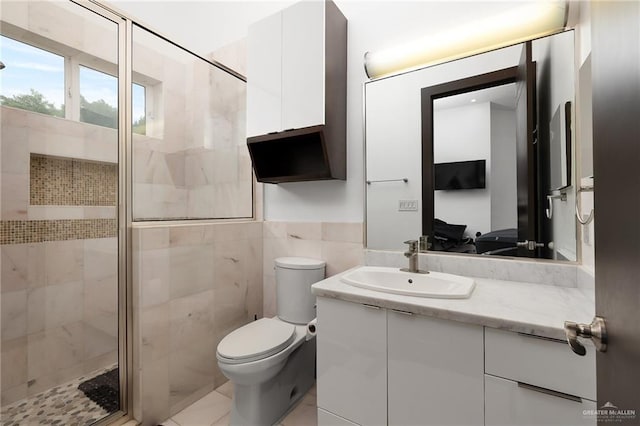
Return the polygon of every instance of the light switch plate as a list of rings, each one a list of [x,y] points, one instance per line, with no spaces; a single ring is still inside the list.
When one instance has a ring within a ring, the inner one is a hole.
[[[399,200],[399,204],[398,211],[418,211],[418,200]]]

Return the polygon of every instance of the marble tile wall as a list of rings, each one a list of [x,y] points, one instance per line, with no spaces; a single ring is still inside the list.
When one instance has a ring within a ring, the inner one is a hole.
[[[32,205],[30,194],[30,160],[32,154],[93,161],[112,165],[117,163],[117,134],[116,130],[45,115],[0,105],[1,158],[0,203],[0,220],[20,220],[43,219],[42,206]],[[108,206],[91,206],[86,217],[114,218],[116,211],[112,208],[105,210],[100,208]],[[72,210],[68,210],[62,215],[56,215],[51,219],[85,219],[85,209],[79,206]]]
[[[10,24],[3,28],[3,35],[6,31],[13,36],[23,36],[24,31],[27,30],[38,36],[53,40],[70,48],[110,62],[115,64],[118,54],[117,29],[113,23],[102,18],[93,13],[74,4],[66,2],[44,2],[36,0],[23,0],[12,2],[7,2],[2,4],[2,21]],[[71,27],[75,31],[68,31]]]
[[[115,130],[8,107],[0,106],[1,146],[0,217],[2,221],[1,270],[2,277],[1,292],[2,355],[1,372],[2,405],[17,401],[117,361],[117,240],[115,236],[115,207],[111,205],[75,206],[34,205],[31,198],[30,159],[32,154],[93,161],[115,167],[117,160],[117,134]],[[91,193],[91,183],[84,189]]]
[[[152,76],[162,82],[153,86],[157,97],[172,100],[163,105],[162,129],[151,127],[146,136],[134,135],[134,215],[137,220],[198,218],[248,218],[253,216],[252,194],[253,186],[250,158],[246,147],[245,124],[246,83],[186,53],[172,45],[153,39],[150,35],[141,33],[134,50],[134,70]],[[158,69],[150,69],[147,60],[152,47],[160,60]],[[243,54],[245,46],[241,43],[226,47],[227,57],[234,52],[236,56]]]
[[[117,223],[115,218],[111,219],[92,218],[90,219],[68,219],[40,220],[0,221],[0,245],[13,244],[36,243],[40,242],[115,237],[117,232]]]
[[[140,226],[133,229],[134,353],[134,416],[145,425],[154,425],[168,418],[215,388],[226,380],[217,367],[216,348],[220,340],[231,331],[262,315],[262,262],[263,254],[261,222],[234,222],[226,223],[192,224],[165,226]]]
[[[326,260],[326,275],[331,276],[355,266],[363,264],[364,260],[363,239],[363,223],[303,222],[278,222],[264,221],[263,226],[263,272],[263,279],[264,317],[270,317],[276,315],[277,311],[276,290],[274,262],[277,257],[294,256],[307,257]]]
[[[82,240],[52,241],[40,243],[1,245],[1,317],[2,359],[1,372],[2,406],[27,397],[117,361],[117,238],[100,238]]]

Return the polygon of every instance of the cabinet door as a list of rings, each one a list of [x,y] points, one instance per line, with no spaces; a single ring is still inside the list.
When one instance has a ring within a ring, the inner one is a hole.
[[[282,60],[282,125],[284,130],[324,124],[325,96],[324,90],[325,86],[324,42],[325,38],[325,2],[315,1],[297,3],[283,11],[282,34],[283,55]]]
[[[278,13],[251,25],[248,32],[247,77],[247,137],[257,136],[282,130],[282,114],[281,110],[282,96],[282,13]]]
[[[386,425],[387,415],[387,381],[386,310],[322,297],[317,299],[318,332],[317,337],[317,401],[318,407],[360,425]]]
[[[594,415],[584,414],[585,410],[597,410],[596,402],[583,399],[573,400],[544,392],[544,389],[520,385],[516,382],[485,374],[485,426],[532,426],[536,425],[561,426],[595,426],[597,422]]]
[[[390,425],[484,425],[483,376],[483,327],[389,311],[388,312],[388,419]]]

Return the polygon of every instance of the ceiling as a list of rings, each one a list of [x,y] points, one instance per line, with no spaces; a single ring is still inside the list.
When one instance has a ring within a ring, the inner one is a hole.
[[[488,102],[496,104],[506,109],[515,109],[516,103],[516,83],[509,84],[481,90],[461,94],[444,98],[438,99],[434,101],[434,110],[440,110]]]

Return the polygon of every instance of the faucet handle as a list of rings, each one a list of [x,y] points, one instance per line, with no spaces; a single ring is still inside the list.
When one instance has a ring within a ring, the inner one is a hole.
[[[409,246],[409,250],[415,252],[418,250],[418,244],[419,244],[418,240],[408,240],[403,242],[405,243],[403,244],[408,244]]]

